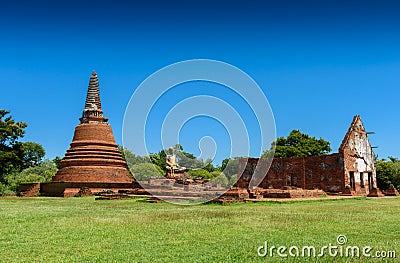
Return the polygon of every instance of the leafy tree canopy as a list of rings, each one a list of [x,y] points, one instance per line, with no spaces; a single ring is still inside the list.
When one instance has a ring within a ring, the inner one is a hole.
[[[195,169],[202,168],[206,166],[205,163],[204,161],[198,158],[193,154],[188,152],[183,151],[183,149],[182,145],[178,144],[177,143],[174,147],[174,153],[176,156],[176,160],[177,162],[180,166],[185,167],[189,169]],[[168,153],[168,149],[163,149],[165,150],[162,150],[157,153],[151,153],[149,154],[149,158],[153,164],[157,165],[159,167],[165,172],[166,170],[166,158]],[[215,168],[211,164],[207,166],[208,171],[209,170],[215,170]]]
[[[219,170],[223,172],[226,176],[230,177],[238,172],[238,166],[240,157],[234,157],[233,159],[227,158],[222,161],[221,167],[219,167]]]
[[[10,190],[15,191],[18,189],[20,183],[46,182],[50,182],[52,178],[56,173],[58,169],[55,163],[51,160],[46,159],[38,165],[30,167],[24,169],[18,173],[14,173],[6,175],[6,180]]]
[[[147,180],[151,177],[163,177],[165,173],[158,166],[151,163],[138,163],[140,164],[135,164],[131,166],[130,165],[130,170],[135,179],[139,181]]]
[[[214,182],[221,185],[226,186],[229,184],[229,180],[225,174],[221,173],[214,179]]]
[[[238,179],[237,176],[237,174],[234,174],[230,176],[229,181],[229,185],[234,186],[236,183]]]
[[[309,136],[308,134],[302,133],[298,130],[292,130],[288,137],[279,137],[276,141],[272,143],[272,147],[276,146],[275,147],[275,157],[291,157],[314,156],[319,156],[328,154],[331,150],[330,143],[322,138],[317,139],[317,138]],[[268,157],[272,150],[268,150],[263,153],[262,157]]]
[[[52,161],[54,162],[58,170],[59,169],[61,168],[61,162],[62,158],[58,156],[56,156]]]
[[[24,142],[22,144],[23,158],[22,158],[24,162],[23,166],[26,167],[36,166],[40,164],[42,161],[45,155],[45,151],[42,145],[39,144],[34,142]]]
[[[118,147],[127,163],[128,163],[128,166],[143,163],[149,163],[151,162],[150,157],[137,155],[133,153],[128,149],[121,146],[118,146]]]
[[[203,169],[194,169],[189,171],[188,172],[189,176],[193,178],[200,177],[206,179],[213,179],[211,178],[212,176],[207,170]]]
[[[183,151],[183,146],[177,143],[174,147],[175,154],[178,164],[189,169],[189,176],[193,177],[201,177],[205,179],[214,179],[223,172],[225,177],[231,181],[231,176],[237,173],[239,157],[235,157],[234,159],[225,159],[219,167],[214,166],[211,159],[204,160],[197,158],[194,154]],[[136,155],[128,149],[118,146],[128,164],[131,174],[133,165],[148,163],[156,165],[158,170],[162,170],[164,175],[166,170],[166,157],[168,153],[167,149],[159,151],[158,153],[150,153],[149,156],[142,156]],[[140,178],[147,178],[152,175],[143,176]],[[140,166],[135,166],[136,170]],[[235,176],[232,180],[236,180]],[[221,169],[223,167],[225,171]]]
[[[389,157],[389,160],[384,159],[376,161],[376,172],[378,187],[379,188],[383,190],[389,188],[390,184],[393,184],[398,190],[400,187],[400,160],[396,158],[392,157]]]
[[[9,115],[10,112],[6,110],[0,109],[0,146],[2,147],[9,146],[7,147],[14,145],[19,138],[23,137],[25,133],[24,128],[26,128],[27,124],[23,122],[15,122],[12,117],[13,116]]]
[[[5,182],[5,175],[12,173],[21,171],[23,169],[40,164],[45,155],[45,150],[41,145],[33,142],[21,142],[18,140],[24,136],[27,124],[23,122],[15,122],[11,115],[8,114],[11,112],[0,109],[0,182]]]

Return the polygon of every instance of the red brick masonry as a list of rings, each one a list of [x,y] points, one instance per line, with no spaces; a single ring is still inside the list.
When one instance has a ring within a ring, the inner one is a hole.
[[[56,174],[52,179],[52,183],[40,183],[40,194],[50,196],[73,196],[82,189],[94,192],[106,189],[111,189],[115,190],[124,189],[131,189],[134,181],[127,169],[127,164],[118,148],[114,138],[111,126],[107,123],[108,119],[103,116],[103,112],[101,106],[98,80],[96,72],[93,72],[90,80],[84,109],[80,120],[80,124],[76,126],[72,143],[67,151],[65,156],[60,163],[60,168]],[[30,189],[28,184],[24,187]]]
[[[269,170],[268,161],[258,158],[244,158],[240,159],[238,173],[240,176],[236,187],[251,189],[258,185],[252,185],[252,178],[259,178],[260,184],[257,186],[264,189],[280,189],[284,187],[295,187],[305,189],[320,189],[326,192],[339,193],[343,193],[349,195],[360,195],[381,196],[380,192],[377,188],[375,165],[375,155],[370,144],[369,139],[362,122],[360,116],[356,115],[353,120],[343,140],[338,152],[330,155],[303,157],[276,158],[270,159],[271,165]]]
[[[133,182],[133,179],[130,175],[127,169],[127,165],[115,142],[111,127],[108,123],[85,123],[77,126],[75,132],[71,147],[67,152],[64,158],[61,162],[61,168],[53,178],[53,182],[95,182],[126,183]]]

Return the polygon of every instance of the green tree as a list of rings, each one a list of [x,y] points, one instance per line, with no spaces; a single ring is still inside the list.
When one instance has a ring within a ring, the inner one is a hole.
[[[5,146],[11,146],[15,144],[19,138],[23,137],[25,133],[24,129],[27,127],[27,124],[23,122],[15,122],[12,117],[13,116],[9,115],[9,111],[0,109],[0,145]]]
[[[39,144],[34,142],[24,142],[23,144],[22,142],[23,158],[23,168],[39,165],[42,161],[45,155],[45,151],[42,145]]]
[[[188,173],[190,177],[194,178],[196,177],[200,177],[204,179],[212,179],[211,176],[211,175],[207,170],[201,169],[192,169],[194,170],[189,170]]]
[[[204,164],[203,169],[204,169],[211,173],[212,172],[217,171],[218,173],[217,169],[218,170],[212,163],[212,159],[208,158],[210,159],[208,159],[204,162],[205,166]]]
[[[0,182],[0,196],[4,194],[14,194],[14,192],[10,190],[9,191],[9,187],[7,185]]]
[[[26,128],[27,124],[23,122],[15,122],[11,115],[8,114],[11,112],[4,110],[0,109],[0,182],[4,182],[4,175],[17,170],[21,163],[21,153],[23,153],[22,146],[17,140],[22,137],[23,137],[25,133],[24,128]]]
[[[169,149],[162,150],[157,153],[150,153],[149,156],[141,156],[133,154],[131,151],[121,146],[118,146],[128,164],[129,168],[130,167],[137,164],[144,163],[151,163],[155,165],[160,168],[165,175],[166,169],[166,158],[169,153]],[[188,168],[189,170],[193,170],[203,169],[210,173],[219,169],[215,168],[211,162],[211,159],[207,159],[205,162],[201,159],[197,158],[194,154],[187,152],[183,151],[182,145],[177,144],[173,147],[177,162],[180,166]],[[208,176],[210,174],[202,174]],[[235,173],[238,172],[236,168]]]
[[[174,149],[174,155],[175,153],[177,163],[181,166],[190,169],[195,169],[204,167],[204,162],[200,159],[197,158],[191,153],[183,151],[183,149],[182,145],[178,144],[177,144],[173,147]],[[162,150],[157,153],[151,153],[150,152],[149,157],[152,163],[158,166],[165,172],[166,170],[166,158],[169,150],[167,149],[163,149],[165,150]]]
[[[58,169],[56,165],[52,160],[47,159],[43,161],[38,165],[30,167],[24,169],[20,172],[6,175],[6,179],[10,190],[16,191],[21,183],[44,182],[50,182],[52,178],[56,173]]]
[[[180,147],[176,147],[175,145],[175,154],[179,165],[185,167],[189,169],[194,169],[203,168],[205,165],[203,161],[203,160],[196,158],[197,157],[193,154],[188,152],[183,151],[183,149],[182,145],[178,144],[176,145]]]
[[[155,176],[158,177],[162,177],[165,175],[164,171],[159,168],[158,166],[151,163],[138,163],[140,164],[135,164],[129,167],[132,174],[136,180],[141,181],[147,180],[151,177]]]
[[[291,157],[314,156],[319,156],[328,154],[331,150],[330,143],[322,138],[317,139],[317,138],[309,136],[310,135],[302,133],[298,130],[292,130],[288,137],[280,137],[272,143],[272,146],[270,150],[265,151],[262,156],[264,158],[270,156],[272,147],[275,147],[275,157]]]
[[[219,166],[219,170],[223,171],[226,167],[231,159],[229,158],[227,158],[223,160],[220,167]]]
[[[219,172],[219,174],[214,180],[213,178],[213,182],[221,185],[226,186],[229,184],[229,181],[225,174]]]
[[[45,151],[41,145],[33,142],[22,142],[17,141],[24,136],[27,124],[23,122],[16,122],[9,113],[11,112],[0,109],[0,182],[5,182],[5,175],[21,171],[23,169],[40,164],[45,154]]]
[[[149,157],[147,156],[142,156],[134,154],[131,150],[128,149],[121,146],[118,146],[118,147],[127,163],[129,164],[127,165],[133,165],[143,163],[150,163],[151,161]]]
[[[52,161],[54,162],[58,170],[59,169],[61,168],[61,160],[63,159],[58,156],[56,156]]]
[[[234,186],[237,181],[237,174],[234,174],[230,176],[229,181],[229,185]]]
[[[396,158],[392,157],[389,157],[389,160],[382,159],[377,161],[375,165],[376,166],[376,170],[377,182],[379,188],[383,190],[389,188],[390,184],[393,184],[396,188],[400,189],[400,160]]]
[[[212,171],[214,172],[210,172],[210,176],[211,177],[207,178],[213,180],[214,183],[220,184],[224,186],[230,185],[229,184],[229,180],[228,178],[223,172],[219,171]]]
[[[225,175],[220,171],[213,171],[208,173],[210,174],[210,175],[208,179],[212,179],[212,180],[216,178],[221,175]]]
[[[232,175],[237,174],[238,170],[238,166],[240,157],[235,157],[232,159],[228,158],[223,160],[221,165],[220,169],[226,176],[230,178]]]
[[[166,170],[166,152],[163,150],[162,150],[157,153],[151,153],[150,152],[149,157],[152,163],[156,165],[161,169],[162,169],[165,174]]]

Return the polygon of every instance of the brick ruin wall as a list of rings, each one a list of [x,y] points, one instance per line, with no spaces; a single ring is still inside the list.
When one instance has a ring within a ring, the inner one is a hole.
[[[239,163],[238,173],[240,176],[236,186],[243,188],[251,188],[258,185],[258,186],[266,189],[271,188],[279,189],[285,186],[293,186],[305,189],[320,189],[326,192],[343,192],[346,188],[353,193],[357,195],[368,195],[372,190],[377,189],[377,185],[375,165],[375,155],[373,151],[366,131],[359,115],[356,115],[353,120],[343,140],[338,153],[322,156],[279,158],[273,158],[269,171],[268,161],[257,158],[242,158]],[[253,182],[252,178],[263,178],[258,180],[255,186]]]
[[[341,154],[338,153],[329,155],[313,157],[301,157],[279,158],[273,158],[270,168],[266,173],[268,166],[268,161],[257,158],[242,158],[239,162],[239,171],[243,171],[236,185],[241,188],[249,188],[250,182],[252,177],[263,178],[258,186],[265,189],[272,188],[279,189],[285,186],[299,187],[305,189],[320,189],[326,192],[342,192],[345,186],[344,175],[344,159]]]
[[[344,165],[345,173],[345,185],[347,185],[358,194],[368,194],[370,190],[377,187],[375,164],[375,155],[372,150],[367,134],[360,120],[356,120],[351,131],[346,135],[344,142],[339,151],[346,157]]]

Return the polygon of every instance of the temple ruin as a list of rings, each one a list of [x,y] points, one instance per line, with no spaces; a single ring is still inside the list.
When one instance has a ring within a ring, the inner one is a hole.
[[[154,195],[163,196],[165,200],[170,200],[197,198],[212,199],[221,192],[225,192],[218,200],[222,202],[233,200],[243,200],[269,198],[316,197],[327,194],[354,196],[383,196],[377,186],[375,163],[375,155],[360,116],[355,116],[337,152],[329,155],[302,157],[274,158],[267,160],[259,158],[240,158],[238,172],[239,177],[237,183],[226,192],[227,189],[206,180],[194,180],[186,177],[186,168],[178,166],[172,149],[167,157],[167,172],[165,178],[153,178],[140,184],[130,175],[125,161],[115,141],[112,129],[103,113],[97,74],[93,72],[90,78],[85,104],[79,124],[76,126],[72,142],[60,164],[60,168],[50,183],[29,183],[20,185],[20,194],[24,196],[32,196],[40,194],[46,196],[60,196],[64,197],[90,195],[104,191],[108,193],[122,193],[116,197],[126,197],[129,193],[133,195]],[[397,191],[393,190],[387,194],[397,195]],[[258,178],[256,185],[252,185],[254,178]]]
[[[345,195],[378,196],[382,195],[377,186],[375,166],[375,155],[372,148],[366,131],[359,115],[356,115],[353,120],[339,148],[338,153],[320,156],[277,158],[273,158],[270,169],[267,171],[268,161],[257,158],[242,158],[239,162],[239,171],[243,171],[240,176],[236,185],[238,188],[247,189],[251,192],[253,187],[250,185],[251,179],[255,176],[259,178],[263,178],[261,182],[257,187],[258,192],[265,197],[279,197],[279,193],[284,197],[290,197],[292,190],[321,190],[326,193],[333,193]]]
[[[40,191],[40,195],[51,196],[75,196],[76,194],[84,192],[85,195],[104,189],[112,189],[117,191],[120,189],[132,189],[134,180],[128,171],[127,164],[120,151],[115,141],[112,129],[108,122],[108,118],[104,117],[100,98],[100,94],[97,74],[94,70],[90,78],[84,109],[79,123],[75,128],[73,139],[71,144],[60,164],[61,167],[53,178],[51,183],[41,183],[33,187],[27,184],[21,186],[23,192],[29,192],[29,190]]]

